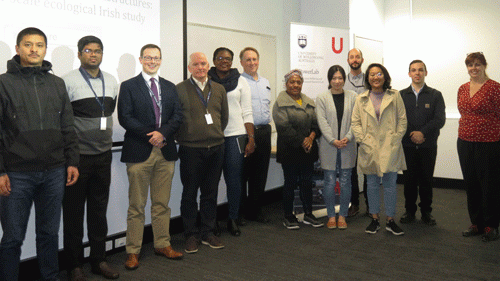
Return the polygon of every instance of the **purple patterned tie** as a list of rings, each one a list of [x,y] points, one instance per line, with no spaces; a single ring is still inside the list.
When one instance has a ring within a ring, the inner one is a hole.
[[[152,78],[150,79],[151,83],[151,89],[154,95],[154,98],[152,95],[152,101],[154,106],[156,122],[155,122],[157,130],[159,128],[160,114],[160,109],[156,101],[159,100],[158,90],[155,82],[155,78]]]

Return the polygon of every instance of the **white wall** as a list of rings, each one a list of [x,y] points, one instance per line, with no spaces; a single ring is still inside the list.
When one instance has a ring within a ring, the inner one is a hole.
[[[445,99],[448,114],[455,116],[458,112],[456,105],[456,96],[459,86],[469,80],[464,61],[467,53],[481,51],[485,54],[488,64],[487,72],[491,78],[498,81],[500,77],[500,58],[498,54],[500,22],[497,17],[500,12],[500,6],[498,1],[479,0],[475,1],[465,0],[447,1],[417,0],[385,0],[386,21],[384,42],[386,58],[385,64],[391,72],[395,73],[393,86],[398,89],[405,87],[410,83],[407,75],[409,62],[414,59],[422,59],[426,64],[429,72],[426,82],[430,85],[441,90]]]
[[[500,13],[500,6],[497,1],[480,0],[474,1],[465,0],[447,1],[420,0],[416,1],[385,0],[385,30],[384,43],[385,65],[390,72],[393,79],[393,88],[400,89],[407,87],[411,81],[407,76],[409,63],[414,59],[421,59],[426,63],[428,71],[426,82],[429,86],[439,89],[442,93],[447,107],[447,122],[441,133],[438,146],[438,155],[435,173],[437,177],[462,179],[456,148],[456,143],[458,132],[458,111],[456,105],[456,97],[459,86],[469,80],[464,61],[468,52],[482,51],[485,55],[488,63],[487,72],[490,78],[499,81],[500,77],[500,58],[498,54],[500,23],[497,18]]]
[[[355,34],[357,36],[368,38],[381,41],[383,40],[385,23],[384,22],[384,0],[349,0],[349,24],[351,35]],[[354,43],[353,37],[350,42]],[[368,65],[365,61],[365,67]]]
[[[299,17],[300,6],[298,0],[286,1],[282,0],[274,1],[248,0],[216,1],[218,0],[189,0],[187,13],[188,15],[187,21],[191,23],[195,23],[244,31],[276,36],[277,46],[277,73],[276,90],[278,94],[283,88],[282,78],[289,70],[289,28],[288,23],[292,21],[297,21]],[[210,57],[211,53],[206,55]]]
[[[300,3],[300,22],[308,24],[334,28],[347,29],[349,28],[349,0],[302,0]]]
[[[438,143],[438,153],[435,173],[436,177],[456,179],[462,179],[456,148],[459,115],[456,106],[456,95],[458,87],[469,80],[464,63],[466,53],[477,51],[483,51],[489,64],[487,71],[491,78],[498,81],[499,77],[500,59],[497,55],[500,42],[500,37],[495,31],[500,30],[500,22],[495,18],[500,12],[500,6],[497,1],[490,1],[482,0],[476,1],[460,0],[456,1],[410,0],[350,0],[350,22],[351,32],[357,35],[383,41],[384,55],[384,64],[389,71],[393,80],[392,85],[394,89],[404,89],[412,82],[408,76],[408,64],[415,59],[422,59],[426,64],[429,72],[426,82],[429,86],[439,89],[443,94],[447,109],[447,121],[441,133]]]

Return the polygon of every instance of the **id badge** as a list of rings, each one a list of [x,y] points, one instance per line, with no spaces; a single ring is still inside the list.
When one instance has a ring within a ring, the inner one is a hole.
[[[208,114],[205,114],[206,121],[208,125],[213,124],[213,120],[212,119],[211,114],[207,113]]]
[[[105,117],[101,117],[100,122],[100,130],[106,130],[107,124],[106,126],[107,122],[107,118]]]

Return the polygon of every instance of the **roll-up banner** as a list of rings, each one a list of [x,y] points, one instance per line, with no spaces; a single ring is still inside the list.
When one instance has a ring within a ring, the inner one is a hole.
[[[337,64],[342,66],[347,74],[350,70],[347,61],[347,55],[349,51],[349,30],[292,23],[290,25],[290,61],[291,69],[300,69],[304,77],[304,83],[302,89],[302,93],[315,100],[317,95],[327,90],[329,82],[327,78],[328,69],[332,66]]]

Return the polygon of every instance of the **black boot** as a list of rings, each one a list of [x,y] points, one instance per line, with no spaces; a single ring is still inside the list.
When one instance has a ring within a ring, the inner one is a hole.
[[[241,232],[237,223],[236,224],[236,220],[230,219],[229,219],[227,223],[227,228],[231,235],[236,236],[240,236],[241,234]]]
[[[215,223],[215,226],[213,230],[213,234],[218,237],[220,237],[221,233],[221,229],[217,220]]]

